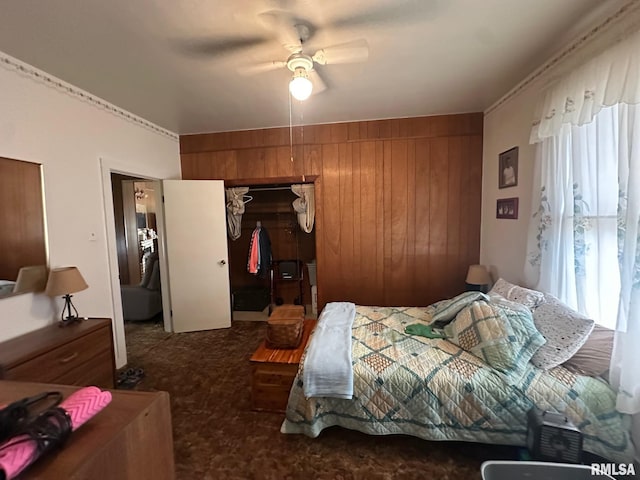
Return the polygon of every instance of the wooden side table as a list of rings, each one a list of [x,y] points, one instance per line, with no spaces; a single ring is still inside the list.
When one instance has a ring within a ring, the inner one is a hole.
[[[251,380],[252,400],[252,409],[260,411],[285,412],[290,391],[299,366],[299,363],[311,333],[318,320],[305,319],[303,337],[298,349],[272,349],[267,347],[265,339],[250,358],[252,376]]]

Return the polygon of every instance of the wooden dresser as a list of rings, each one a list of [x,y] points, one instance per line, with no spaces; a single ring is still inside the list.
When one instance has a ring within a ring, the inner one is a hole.
[[[303,336],[300,346],[295,349],[272,349],[267,347],[265,339],[250,358],[252,377],[251,382],[252,394],[252,408],[256,410],[280,412],[285,412],[289,395],[303,353],[310,335],[318,320],[305,319]]]
[[[54,324],[0,343],[0,379],[74,385],[93,385],[105,388],[113,388],[115,379],[114,351],[111,319],[89,319],[63,327]]]
[[[24,471],[20,478],[24,480],[114,480],[175,480],[175,469],[169,397],[168,392],[149,392],[112,390],[112,401],[100,412],[77,430],[72,432],[62,449],[42,457]],[[5,404],[46,391],[59,391],[66,398],[79,387],[21,382],[0,381],[0,404]]]

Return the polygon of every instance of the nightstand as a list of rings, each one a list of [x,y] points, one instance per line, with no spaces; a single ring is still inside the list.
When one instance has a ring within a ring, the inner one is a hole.
[[[252,376],[251,380],[252,406],[254,410],[278,412],[285,412],[290,391],[299,366],[301,358],[311,333],[316,326],[317,320],[305,319],[303,337],[299,346],[295,349],[271,349],[266,346],[266,340],[262,342],[250,359]]]

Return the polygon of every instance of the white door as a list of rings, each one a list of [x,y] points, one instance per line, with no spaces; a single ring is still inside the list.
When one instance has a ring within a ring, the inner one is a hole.
[[[231,315],[226,226],[226,213],[223,181],[185,180],[163,180],[164,210],[165,250],[168,269],[168,284],[172,318],[172,331],[177,332],[186,332],[231,327]]]

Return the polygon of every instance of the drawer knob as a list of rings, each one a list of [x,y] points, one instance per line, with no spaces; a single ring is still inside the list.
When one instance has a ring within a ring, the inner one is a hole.
[[[78,352],[75,352],[70,355],[60,360],[59,363],[64,364],[65,364],[71,361],[76,358],[79,354]]]

